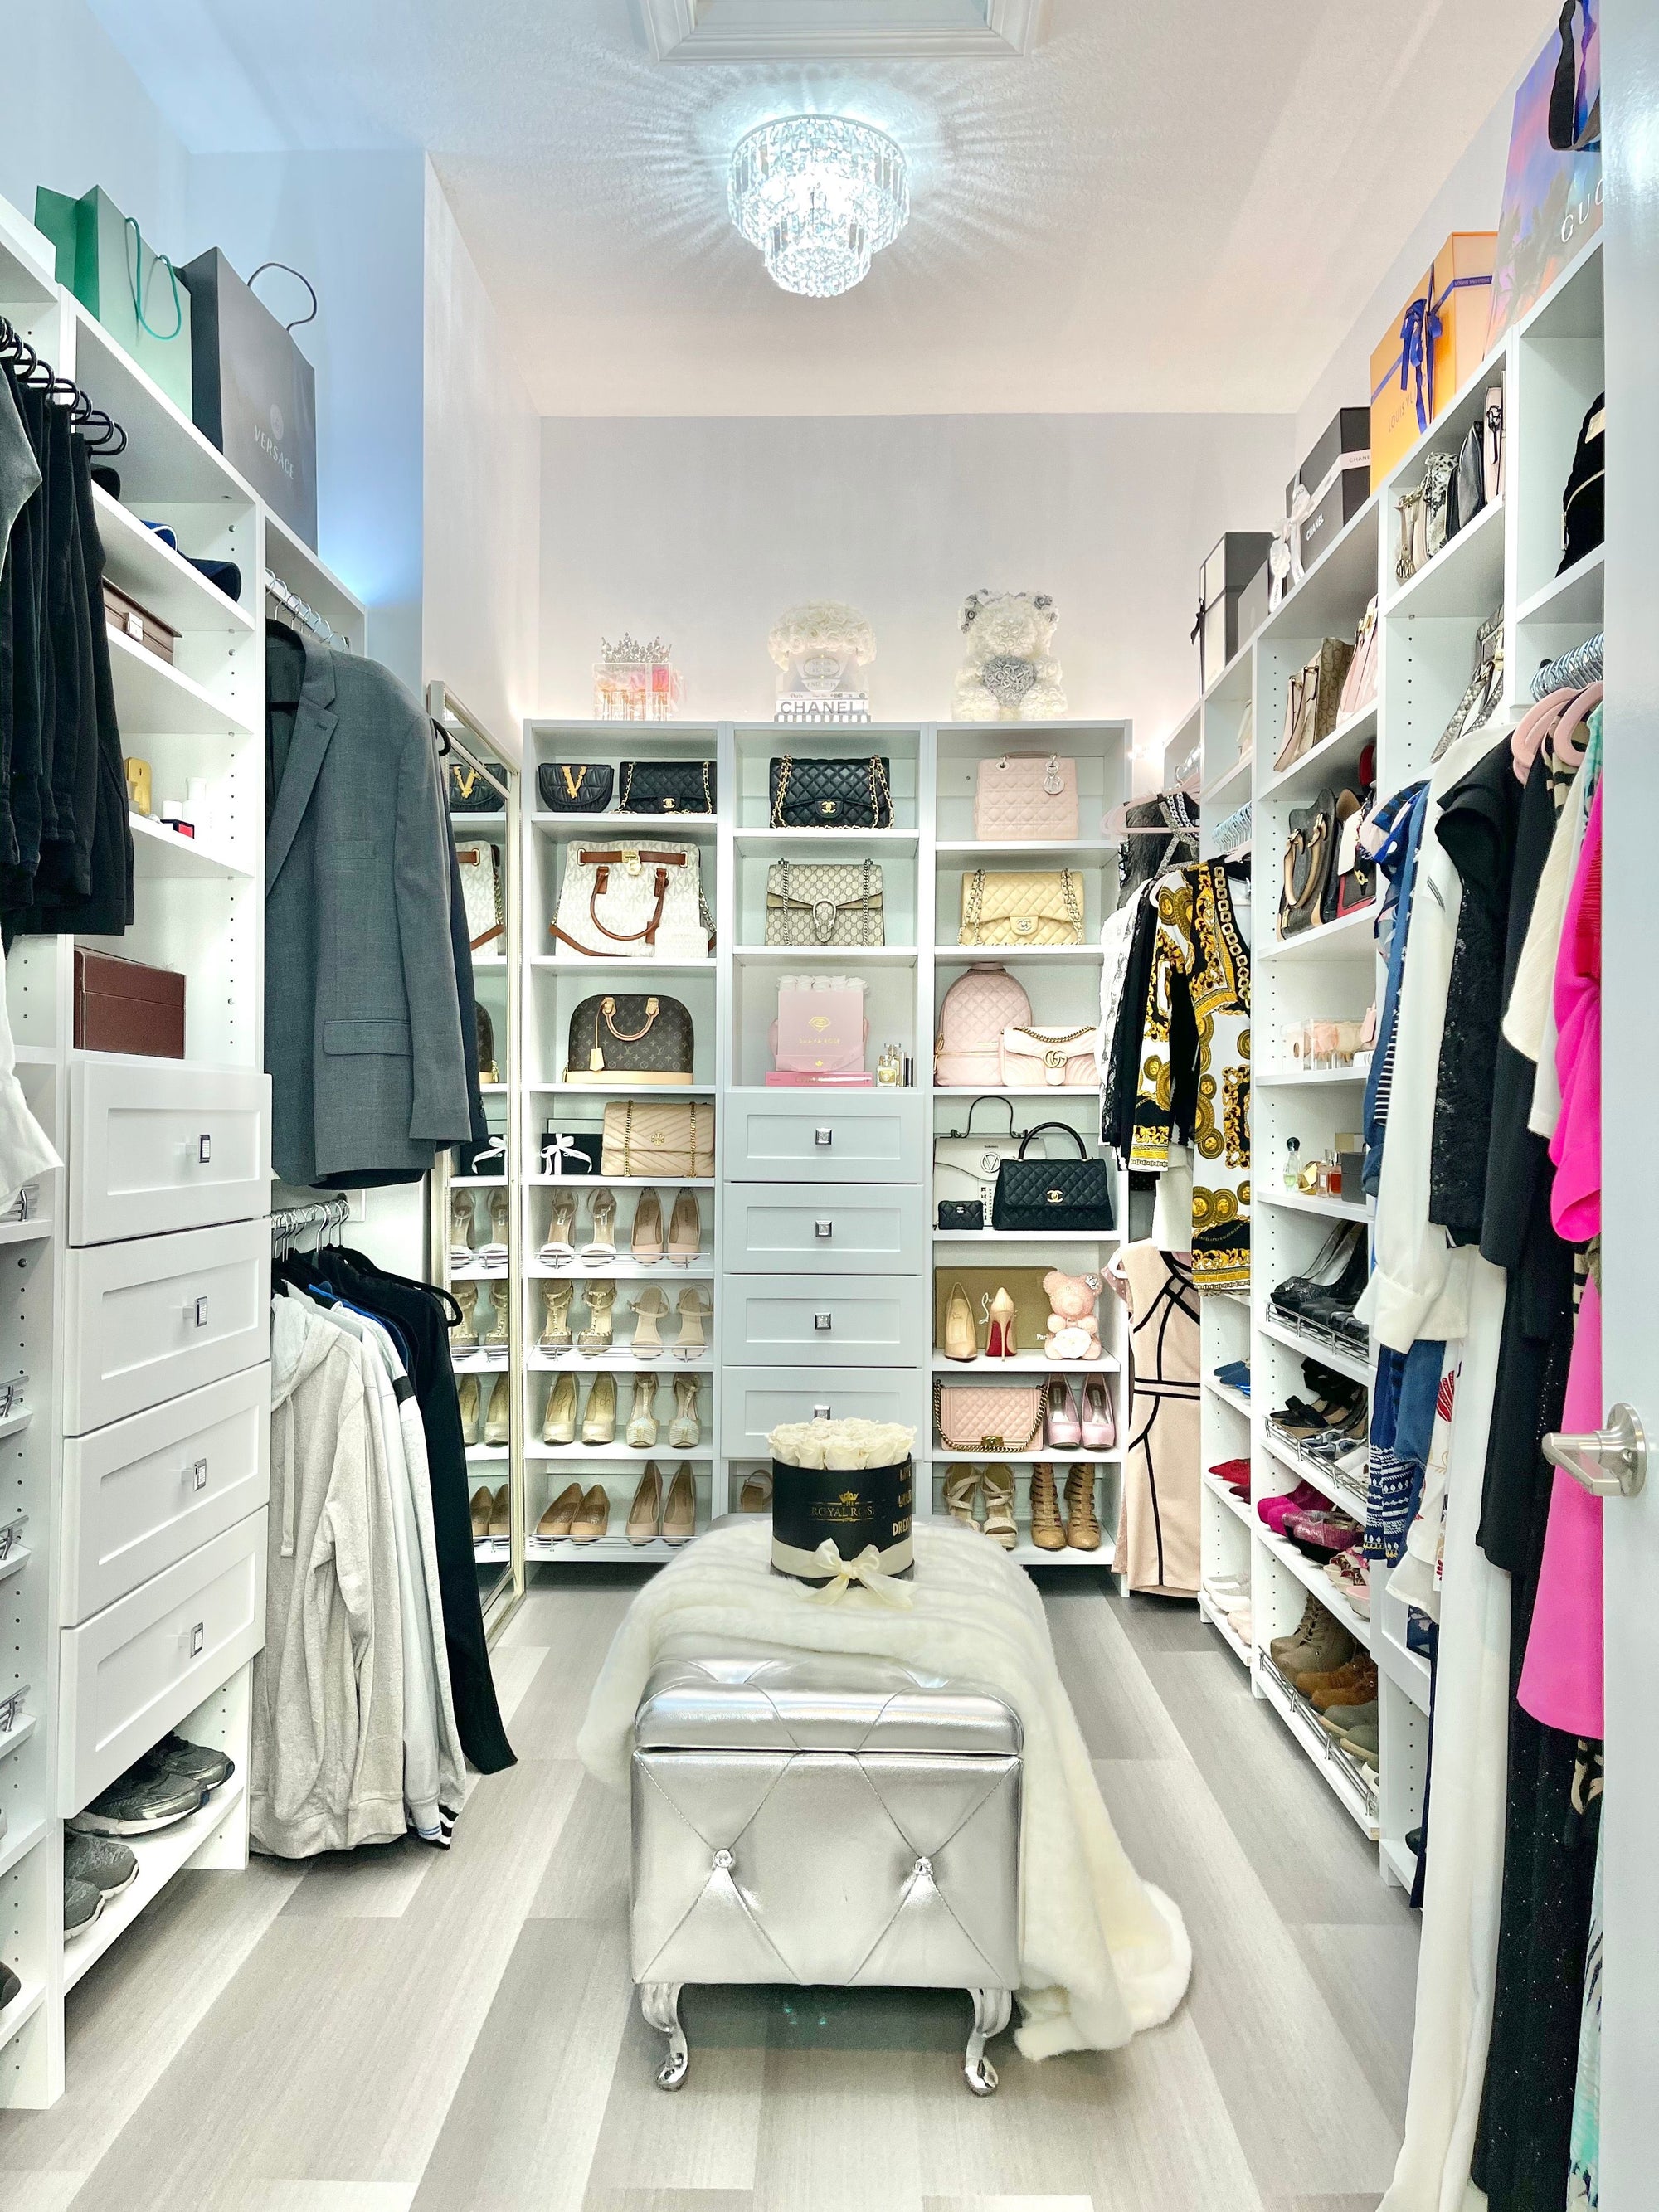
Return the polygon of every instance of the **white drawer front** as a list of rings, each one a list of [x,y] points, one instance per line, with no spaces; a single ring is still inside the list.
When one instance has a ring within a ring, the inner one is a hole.
[[[777,1100],[732,1098],[726,1106],[725,1173],[727,1179],[915,1182],[921,1179],[923,1149],[921,1101],[913,1094],[781,1097]]]
[[[270,1243],[264,1223],[253,1221],[112,1244],[70,1249],[67,1257],[68,1324],[64,1425],[69,1435],[84,1433],[264,1361],[268,1358]]]
[[[841,1184],[823,1186],[794,1183],[727,1187],[724,1203],[725,1267],[729,1271],[830,1273],[887,1272],[919,1276],[924,1266],[924,1234],[919,1194],[914,1188]]]
[[[723,1448],[726,1456],[750,1461],[769,1459],[767,1440],[771,1430],[782,1422],[811,1419],[818,1407],[828,1407],[832,1418],[860,1418],[906,1423],[922,1433],[927,1416],[927,1376],[860,1367],[837,1370],[805,1366],[746,1369],[732,1364],[724,1370],[721,1388]]]
[[[722,1324],[726,1359],[741,1364],[764,1364],[775,1359],[834,1366],[919,1366],[927,1356],[927,1316],[921,1283],[912,1278],[836,1274],[813,1282],[781,1282],[768,1277],[727,1276],[726,1316]]]
[[[68,1624],[83,1621],[265,1504],[269,1488],[270,1368],[262,1364],[85,1436],[68,1437],[64,1446],[61,1613]]]
[[[269,1206],[269,1078],[260,1072],[121,1055],[77,1054],[70,1065],[70,1242],[87,1245],[261,1216]]]
[[[78,1810],[261,1648],[264,1642],[266,1514],[262,1509],[81,1625],[61,1631],[61,1739],[58,1810],[65,1817]]]

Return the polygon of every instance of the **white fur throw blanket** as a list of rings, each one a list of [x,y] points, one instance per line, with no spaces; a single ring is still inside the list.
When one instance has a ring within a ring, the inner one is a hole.
[[[577,1751],[590,1772],[620,1791],[629,1787],[634,1715],[664,1638],[689,1635],[706,1641],[711,1656],[730,1638],[885,1657],[994,1688],[1020,1716],[1024,1734],[1019,2050],[1032,2059],[1079,2049],[1113,2049],[1170,2016],[1187,1989],[1191,1949],[1178,1906],[1138,1875],[1114,1832],[1055,1662],[1041,1600],[1029,1577],[994,1544],[945,1522],[917,1521],[914,1531],[915,1571],[909,1605],[896,1605],[856,1586],[833,1602],[769,1571],[769,1519],[712,1528],[640,1591],[616,1636],[593,1691]]]

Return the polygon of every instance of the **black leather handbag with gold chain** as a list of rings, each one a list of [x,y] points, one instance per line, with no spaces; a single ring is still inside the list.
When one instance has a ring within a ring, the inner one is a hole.
[[[787,756],[773,758],[769,764],[770,827],[884,828],[892,826],[890,761],[879,756],[863,760]]]

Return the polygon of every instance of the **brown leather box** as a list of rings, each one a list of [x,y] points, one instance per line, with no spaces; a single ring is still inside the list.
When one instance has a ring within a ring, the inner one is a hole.
[[[77,946],[74,957],[74,1045],[79,1049],[183,1060],[185,1048],[185,976],[182,974]]]
[[[110,629],[116,629],[170,665],[173,660],[177,633],[119,587],[105,578],[102,586],[106,622]]]

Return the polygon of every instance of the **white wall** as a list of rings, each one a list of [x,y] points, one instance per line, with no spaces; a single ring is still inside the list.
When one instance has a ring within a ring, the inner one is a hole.
[[[422,661],[426,678],[441,678],[494,735],[519,749],[523,718],[537,706],[540,566],[540,420],[503,343],[498,319],[429,161],[425,167],[425,242]]]
[[[689,715],[769,719],[775,678],[765,647],[769,625],[791,602],[817,597],[848,599],[872,621],[878,654],[869,672],[873,711],[879,719],[947,719],[960,653],[959,605],[976,586],[1052,592],[1060,616],[1055,643],[1073,716],[1130,715],[1139,746],[1161,739],[1197,693],[1197,648],[1188,643],[1201,558],[1225,529],[1266,526],[1280,508],[1291,448],[1290,417],[986,416],[546,421],[543,431],[541,703],[547,712],[588,714],[600,635],[664,634],[686,673]]]

